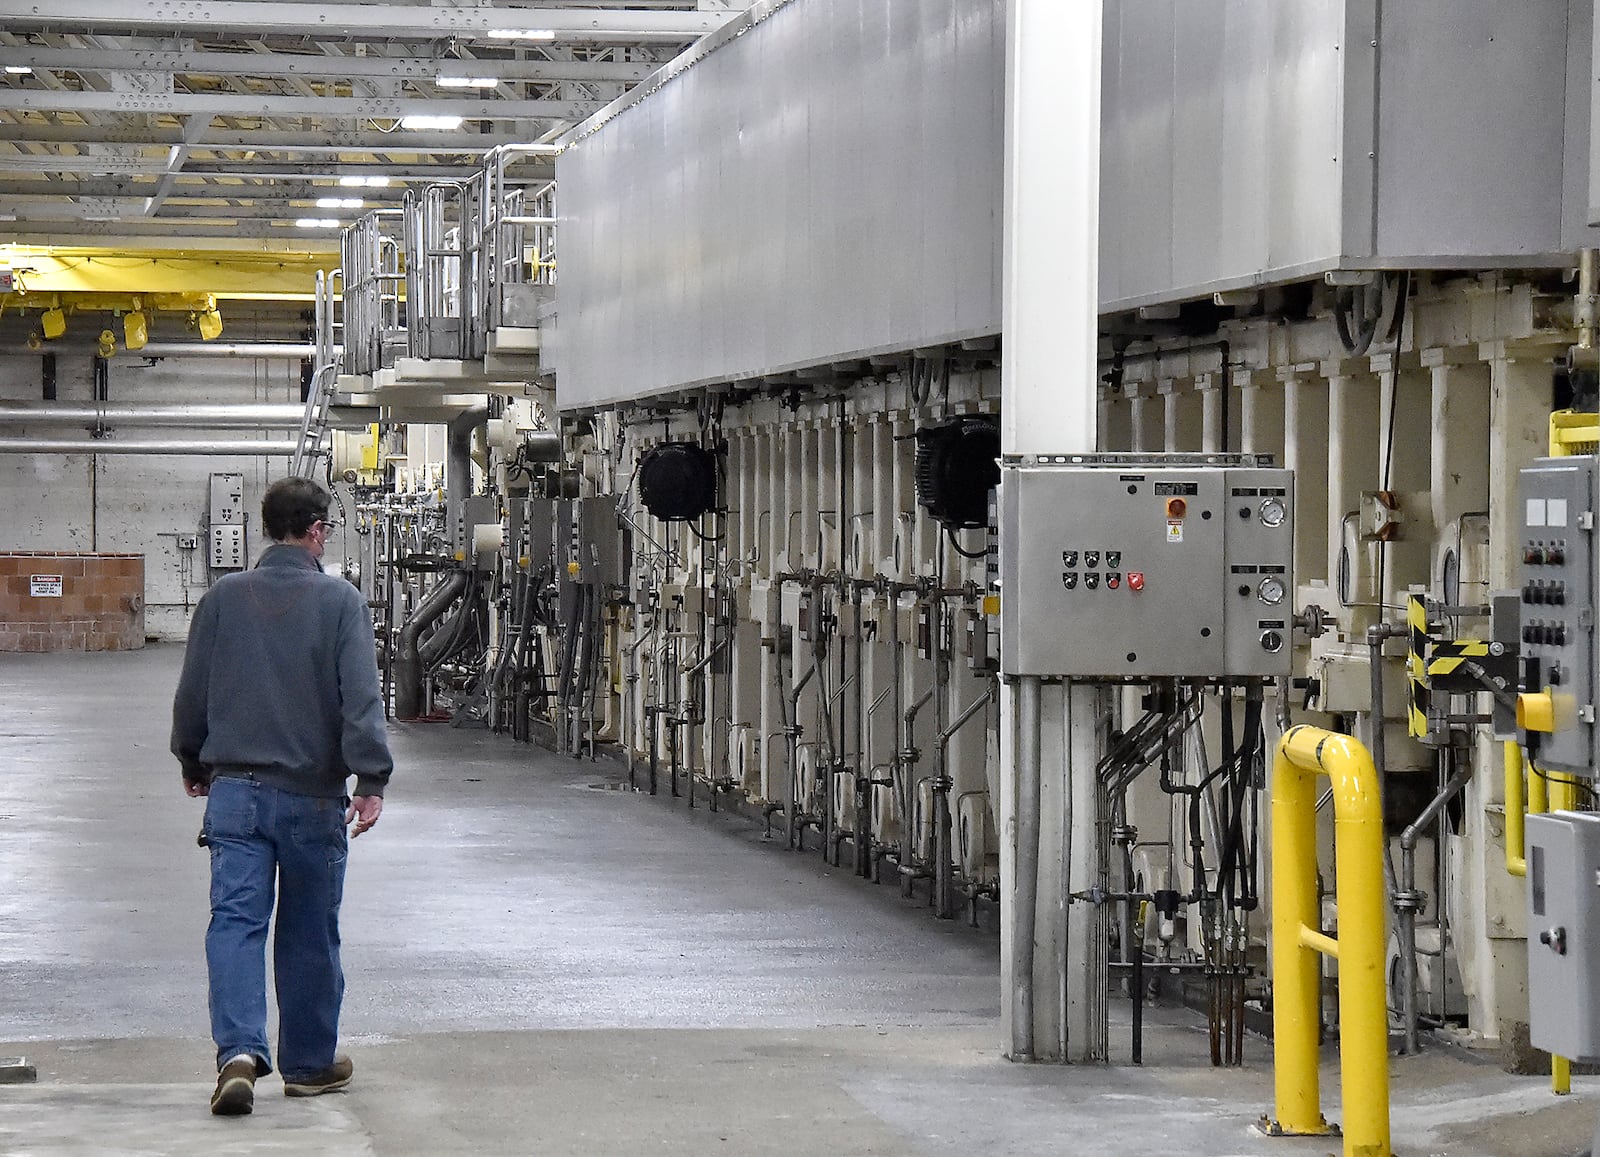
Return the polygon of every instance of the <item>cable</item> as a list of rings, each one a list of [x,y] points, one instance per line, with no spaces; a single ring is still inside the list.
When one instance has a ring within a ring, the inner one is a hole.
[[[953,527],[946,526],[945,531],[952,549],[963,558],[972,559],[978,559],[986,557],[988,553],[987,547],[981,548],[975,551],[970,551],[963,548],[958,541]]]

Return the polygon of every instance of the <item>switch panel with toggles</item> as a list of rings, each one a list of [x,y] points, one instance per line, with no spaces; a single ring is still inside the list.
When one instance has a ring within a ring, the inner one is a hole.
[[[1524,691],[1548,703],[1548,719],[1540,718],[1535,739],[1540,767],[1582,776],[1595,776],[1595,590],[1594,513],[1597,508],[1595,459],[1586,456],[1541,459],[1520,472],[1519,584],[1517,590]]]
[[[1187,455],[1045,455],[1004,464],[999,499],[1002,669],[1007,673],[1089,678],[1285,676],[1289,673],[1293,622],[1292,474],[1255,456]]]

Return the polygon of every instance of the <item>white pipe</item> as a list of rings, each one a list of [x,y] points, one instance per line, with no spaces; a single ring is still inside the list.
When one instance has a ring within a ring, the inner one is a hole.
[[[1032,1061],[1034,1053],[1034,970],[1041,827],[1040,804],[1041,779],[1041,679],[1026,675],[1020,679],[1017,696],[1016,770],[1017,774],[1015,880],[1008,894],[1014,907],[1013,915],[1011,1060]]]
[[[51,404],[0,402],[0,425],[89,424],[231,428],[297,428],[303,417],[303,407],[293,404],[257,404],[215,405],[103,403]]]
[[[135,441],[111,439],[34,439],[0,438],[0,454],[134,454],[158,456],[180,455],[231,456],[292,456],[296,443],[289,441],[227,440],[151,440]]]

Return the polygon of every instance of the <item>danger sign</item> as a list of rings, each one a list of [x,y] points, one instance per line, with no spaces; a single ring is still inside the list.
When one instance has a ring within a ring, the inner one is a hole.
[[[63,577],[59,575],[30,575],[30,594],[34,597],[61,598],[63,594]]]

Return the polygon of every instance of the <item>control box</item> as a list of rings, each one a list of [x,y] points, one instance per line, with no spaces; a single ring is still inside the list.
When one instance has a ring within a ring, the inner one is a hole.
[[[1594,965],[1600,958],[1600,815],[1570,812],[1528,815],[1526,823],[1530,1033],[1532,1045],[1558,1056],[1589,1063],[1600,1060],[1600,972]]]
[[[1036,456],[1004,464],[998,499],[1001,668],[1007,674],[1095,678],[1287,676],[1290,671],[1293,617],[1293,472],[1270,467],[1268,459],[1251,455],[1106,455]]]
[[[244,525],[244,482],[242,473],[215,473],[210,476],[209,527],[210,551],[210,569],[215,570],[243,569],[247,564]]]
[[[559,575],[562,579],[585,584],[618,585],[624,581],[625,563],[617,499],[614,494],[579,499],[561,500],[556,503],[558,528],[557,550]]]
[[[1540,459],[1520,472],[1520,634],[1524,690],[1550,694],[1554,731],[1540,735],[1536,757],[1540,767],[1585,777],[1595,776],[1595,627],[1596,557],[1593,545],[1595,512],[1597,508],[1595,458],[1585,456]]]

